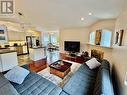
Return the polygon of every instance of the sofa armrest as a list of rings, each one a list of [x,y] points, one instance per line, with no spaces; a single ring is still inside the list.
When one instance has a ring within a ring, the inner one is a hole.
[[[93,95],[114,95],[113,86],[111,79],[110,70],[109,62],[105,60],[103,60],[102,63],[103,64],[99,67],[98,74],[97,74],[95,86]]]
[[[4,74],[0,73],[0,95],[19,95],[19,93],[17,91],[11,84],[3,75]]]

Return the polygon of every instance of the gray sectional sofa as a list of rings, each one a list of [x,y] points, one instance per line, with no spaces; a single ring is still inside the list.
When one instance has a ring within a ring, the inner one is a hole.
[[[109,62],[105,60],[104,60],[101,62],[102,64],[99,68],[92,70],[89,69],[86,64],[81,65],[81,66],[78,70],[71,78],[68,82],[63,88],[61,88],[44,78],[32,72],[27,76],[24,82],[20,85],[19,85],[15,83],[9,82],[7,79],[6,80],[1,72],[0,77],[0,95],[114,95],[112,84],[112,82],[110,78],[110,69]],[[22,67],[29,69],[27,65]]]

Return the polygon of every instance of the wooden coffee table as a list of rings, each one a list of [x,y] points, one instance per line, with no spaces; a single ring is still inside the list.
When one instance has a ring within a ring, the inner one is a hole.
[[[50,69],[50,73],[60,77],[60,78],[64,78],[71,70],[71,65],[73,64],[60,60],[57,61],[49,65]]]

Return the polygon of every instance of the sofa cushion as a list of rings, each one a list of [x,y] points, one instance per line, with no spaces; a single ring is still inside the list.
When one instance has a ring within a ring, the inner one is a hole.
[[[97,58],[93,58],[89,60],[86,62],[86,64],[90,69],[94,69],[100,66],[102,64],[95,59]]]
[[[22,83],[26,77],[29,73],[29,71],[21,67],[17,66],[16,66],[13,68],[4,75],[8,80],[19,84],[23,84]]]
[[[19,95],[19,94],[16,90],[10,83],[3,75],[4,74],[0,73],[0,95]]]
[[[92,93],[94,86],[96,78],[97,72],[97,70],[92,70],[88,68],[89,67],[85,65],[87,64],[85,64],[81,65],[81,66],[78,70],[71,78],[67,84],[63,87],[63,90],[69,94],[70,95],[92,95]]]
[[[31,72],[30,73],[26,78],[23,83],[19,85],[20,84],[12,83],[12,84],[16,89],[20,95],[59,95],[61,93],[62,89],[46,79],[35,73]]]

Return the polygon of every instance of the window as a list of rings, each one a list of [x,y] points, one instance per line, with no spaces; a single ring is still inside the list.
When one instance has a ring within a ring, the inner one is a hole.
[[[108,30],[104,29],[102,30],[101,31],[101,39],[100,37],[101,40],[99,45],[107,47],[110,47],[111,46],[111,42],[112,32]],[[95,32],[91,32],[90,35],[90,42],[89,40],[90,44],[95,45],[95,39],[97,39],[95,34],[97,33]]]
[[[50,41],[49,38],[49,34],[48,33],[44,33],[44,37],[43,35],[44,39],[44,45],[47,46],[48,45]]]
[[[103,30],[102,33],[101,42],[101,46],[103,46],[110,47],[111,45],[111,32],[107,30]]]
[[[46,32],[46,34],[45,32],[43,37],[44,37],[43,41],[44,39],[44,45],[46,46],[50,43],[52,43],[54,45],[58,45],[59,43],[59,33],[55,32],[51,33],[50,32]]]
[[[51,42],[52,44],[56,44],[57,42],[57,37],[54,33],[52,36],[51,34]]]
[[[91,32],[90,35],[90,44],[94,45],[95,43],[95,32]]]

